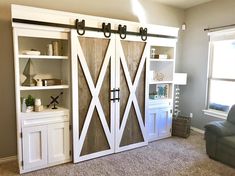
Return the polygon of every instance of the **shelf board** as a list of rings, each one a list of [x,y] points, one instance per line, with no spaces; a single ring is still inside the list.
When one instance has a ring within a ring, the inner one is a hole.
[[[153,62],[173,62],[175,60],[173,59],[155,59],[151,58],[150,61]]]
[[[17,56],[20,58],[24,58],[39,59],[66,59],[64,60],[68,59],[68,56],[55,56],[41,55],[21,55]]]
[[[172,84],[174,82],[172,81],[150,81],[149,84]]]
[[[170,98],[165,98],[151,99],[150,98],[148,99],[149,103],[152,103],[162,101],[172,101],[174,99]]]
[[[69,109],[61,107],[58,107],[58,109],[52,109],[51,107],[49,108],[45,107],[47,106],[42,107],[44,108],[43,111],[39,112],[34,112],[36,111],[30,112],[20,112],[20,114],[21,118],[25,118],[29,117],[31,118],[36,116],[34,115],[38,116],[48,114],[46,115],[54,113],[67,112],[69,111]]]
[[[20,90],[44,90],[59,89],[68,89],[69,87],[69,85],[56,85],[54,86],[31,86],[33,87],[25,86],[20,86]]]

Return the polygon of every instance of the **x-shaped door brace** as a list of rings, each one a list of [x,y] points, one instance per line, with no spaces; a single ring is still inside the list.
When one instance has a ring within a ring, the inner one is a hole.
[[[138,103],[137,98],[135,93],[138,85],[143,68],[147,57],[146,55],[147,49],[146,44],[145,46],[137,72],[135,78],[133,85],[132,83],[130,73],[129,73],[127,64],[123,49],[122,48],[121,42],[119,39],[117,43],[119,50],[118,53],[120,54],[118,58],[122,59],[121,60],[121,63],[123,67],[124,73],[126,79],[130,94],[128,100],[127,105],[124,112],[122,123],[121,124],[119,129],[118,127],[118,132],[119,134],[117,140],[118,148],[120,145],[123,134],[127,121],[128,117],[132,102],[133,102],[134,106],[137,116],[138,122],[145,142],[147,139],[145,133],[145,128],[143,120]]]
[[[83,145],[86,137],[93,113],[96,106],[99,116],[100,120],[106,136],[107,140],[109,144],[110,148],[113,148],[112,138],[113,134],[112,125],[110,130],[106,120],[103,109],[100,102],[99,97],[98,98],[100,91],[102,85],[109,62],[111,62],[111,58],[114,57],[113,51],[114,51],[115,44],[115,40],[111,39],[110,40],[108,47],[99,76],[98,78],[97,85],[95,86],[93,81],[83,52],[80,44],[78,41],[78,54],[77,56],[81,64],[84,74],[86,80],[92,96],[92,98],[85,120],[81,133],[79,140],[78,150],[80,156],[82,149]],[[113,119],[111,119],[111,123],[113,123]]]

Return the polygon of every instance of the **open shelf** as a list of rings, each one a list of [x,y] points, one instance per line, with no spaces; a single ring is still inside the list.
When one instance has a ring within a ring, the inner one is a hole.
[[[154,52],[154,56],[152,56],[152,60],[153,59],[155,58],[156,60],[159,56],[160,55],[164,55],[168,58],[164,60],[174,60],[171,58],[174,58],[175,48],[171,46],[164,46],[152,45],[150,46],[152,51],[153,48]],[[160,59],[158,60],[162,60],[164,59]]]
[[[42,55],[24,55],[22,54],[17,57],[21,58],[25,58],[36,59],[66,59],[64,60],[68,59],[68,56],[56,56]]]
[[[153,83],[172,83],[173,79],[174,62],[170,61],[160,61],[154,62],[156,61],[152,62],[151,61],[150,68],[151,75],[150,78],[150,84]],[[165,60],[167,60],[166,58]]]
[[[20,90],[45,90],[60,89],[68,89],[69,87],[69,85],[56,85],[54,86],[31,86],[33,87],[25,86],[20,86]]]

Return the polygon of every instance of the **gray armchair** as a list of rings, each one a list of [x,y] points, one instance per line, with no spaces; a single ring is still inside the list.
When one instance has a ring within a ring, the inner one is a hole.
[[[206,151],[210,158],[214,159],[229,165],[235,168],[235,105],[233,105],[230,110],[227,117],[227,120],[223,121],[215,121],[210,123],[205,126],[205,131],[206,147]]]

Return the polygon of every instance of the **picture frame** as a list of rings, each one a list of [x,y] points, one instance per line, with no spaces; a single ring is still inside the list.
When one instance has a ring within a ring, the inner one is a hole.
[[[159,84],[157,85],[156,86],[156,91],[159,99],[162,99],[170,97],[169,96],[169,85],[167,84]]]

